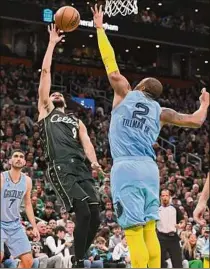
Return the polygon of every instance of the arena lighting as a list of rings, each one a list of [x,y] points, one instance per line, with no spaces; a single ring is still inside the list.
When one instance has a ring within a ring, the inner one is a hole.
[[[197,67],[197,71],[200,71],[199,67],[198,69]]]
[[[72,6],[74,6],[74,3],[71,3]]]
[[[160,45],[156,45],[156,48],[160,48]]]
[[[91,34],[88,36],[91,38],[94,36]]]
[[[91,3],[87,2],[87,6],[88,5]]]
[[[196,14],[199,10],[197,9],[195,9]]]
[[[208,60],[207,61],[206,59],[205,64],[208,64]]]
[[[150,7],[147,7],[146,10],[150,10]]]
[[[129,50],[127,49],[124,51],[129,52]]]
[[[158,6],[162,6],[162,3],[160,2],[159,1]]]
[[[85,46],[86,45],[82,45],[83,49]]]
[[[136,47],[139,49],[142,47],[138,46]]]

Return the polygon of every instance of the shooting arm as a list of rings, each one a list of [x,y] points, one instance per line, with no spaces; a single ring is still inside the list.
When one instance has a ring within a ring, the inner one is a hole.
[[[201,127],[204,122],[206,119],[207,115],[207,111],[208,107],[204,106],[201,105],[199,109],[195,112],[192,114],[182,114],[177,112],[172,109],[166,108],[162,108],[161,118],[160,116],[160,118],[163,125],[166,124],[171,124],[182,127],[197,128]]]
[[[50,105],[50,101],[49,96],[51,85],[51,71],[52,57],[53,53],[56,43],[52,42],[49,42],[44,58],[42,65],[42,67],[40,79],[39,90],[38,88],[39,97],[38,108],[40,113],[41,108],[43,108],[47,109]]]
[[[104,29],[102,28],[97,28],[97,32],[98,44],[102,59],[105,66],[109,81],[114,90],[116,94],[124,98],[128,92],[131,88],[129,83],[125,77],[120,74],[116,61],[114,51],[108,39]]]
[[[97,163],[97,159],[96,155],[95,150],[90,140],[90,137],[88,135],[87,130],[85,126],[82,122],[83,121],[79,121],[79,128],[80,126],[79,133],[79,137],[85,153],[88,159],[91,163]]]

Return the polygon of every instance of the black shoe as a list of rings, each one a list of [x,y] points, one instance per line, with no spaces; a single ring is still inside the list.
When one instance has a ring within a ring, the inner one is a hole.
[[[72,268],[85,268],[84,265],[84,260],[80,261],[75,261],[75,262],[72,266]]]

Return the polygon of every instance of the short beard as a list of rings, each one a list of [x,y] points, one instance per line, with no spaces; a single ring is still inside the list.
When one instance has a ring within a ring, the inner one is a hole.
[[[61,100],[57,101],[53,101],[53,104],[55,108],[64,108],[65,105],[63,101]]]

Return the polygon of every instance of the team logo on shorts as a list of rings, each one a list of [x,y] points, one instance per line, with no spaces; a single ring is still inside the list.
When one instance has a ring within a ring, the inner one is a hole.
[[[119,201],[115,203],[114,206],[115,212],[117,216],[117,218],[120,218],[123,212],[123,207]]]

